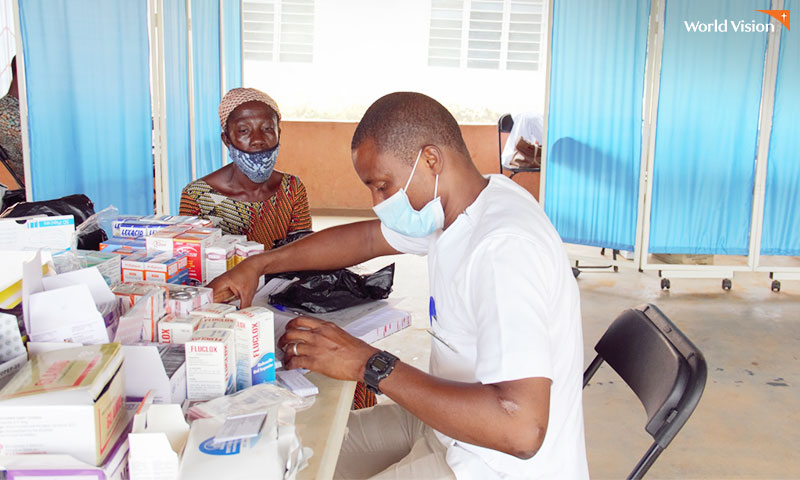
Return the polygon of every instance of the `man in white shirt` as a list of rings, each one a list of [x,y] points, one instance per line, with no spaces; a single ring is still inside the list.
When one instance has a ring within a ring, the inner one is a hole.
[[[245,307],[251,302],[260,274],[292,270],[345,268],[379,256],[404,252],[428,256],[432,342],[430,373],[425,373],[353,337],[331,323],[304,317],[292,320],[277,345],[285,351],[286,368],[306,368],[339,379],[363,381],[395,402],[352,413],[336,474],[337,478],[588,478],[581,399],[583,351],[578,290],[560,238],[531,194],[501,175],[482,176],[472,162],[454,117],[435,100],[417,93],[399,92],[382,97],[367,110],[353,137],[352,152],[355,171],[371,191],[379,220],[359,222],[327,229],[270,252],[251,257],[212,283],[217,299],[237,295]]]

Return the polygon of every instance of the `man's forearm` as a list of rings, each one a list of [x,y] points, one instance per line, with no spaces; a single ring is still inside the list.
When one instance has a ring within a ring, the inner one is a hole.
[[[331,270],[349,267],[379,256],[399,253],[388,245],[380,231],[380,223],[377,219],[332,227],[307,236],[289,244],[261,255],[254,256],[253,261],[261,274],[308,270]]]
[[[395,371],[380,383],[381,391],[434,429],[457,440],[494,449],[522,458],[531,458],[541,446],[547,428],[549,407],[550,380],[543,378],[534,378],[494,385],[474,384],[449,381],[434,377],[404,363],[397,362]]]

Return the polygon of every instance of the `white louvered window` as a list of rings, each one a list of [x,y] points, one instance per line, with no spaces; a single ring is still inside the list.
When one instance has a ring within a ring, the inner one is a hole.
[[[442,66],[510,70],[539,70],[544,20],[545,0],[431,0],[428,58],[428,66]]]
[[[249,0],[243,2],[243,55],[245,60],[276,62],[290,62],[309,63],[313,62],[315,0]]]
[[[430,66],[444,66],[459,67],[461,63],[461,48],[463,41],[462,37],[465,30],[464,25],[464,0],[432,0],[429,36],[428,61]]]

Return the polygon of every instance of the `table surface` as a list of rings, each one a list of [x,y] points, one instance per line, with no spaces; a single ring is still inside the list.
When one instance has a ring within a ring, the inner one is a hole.
[[[318,387],[319,392],[312,407],[308,409],[297,413],[295,421],[298,435],[303,446],[312,448],[314,453],[307,467],[298,473],[297,480],[316,479],[331,479],[334,473],[344,435],[348,417],[352,403],[356,382],[335,380],[317,373],[311,372],[305,376]]]

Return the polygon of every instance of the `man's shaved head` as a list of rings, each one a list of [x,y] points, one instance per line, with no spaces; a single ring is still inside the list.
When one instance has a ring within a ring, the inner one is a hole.
[[[395,92],[380,98],[370,106],[356,128],[350,148],[355,151],[366,139],[372,139],[380,153],[389,153],[413,163],[420,148],[426,145],[434,145],[453,148],[469,159],[469,153],[462,137],[460,129],[455,119],[445,107],[435,100],[423,94],[412,92]]]

